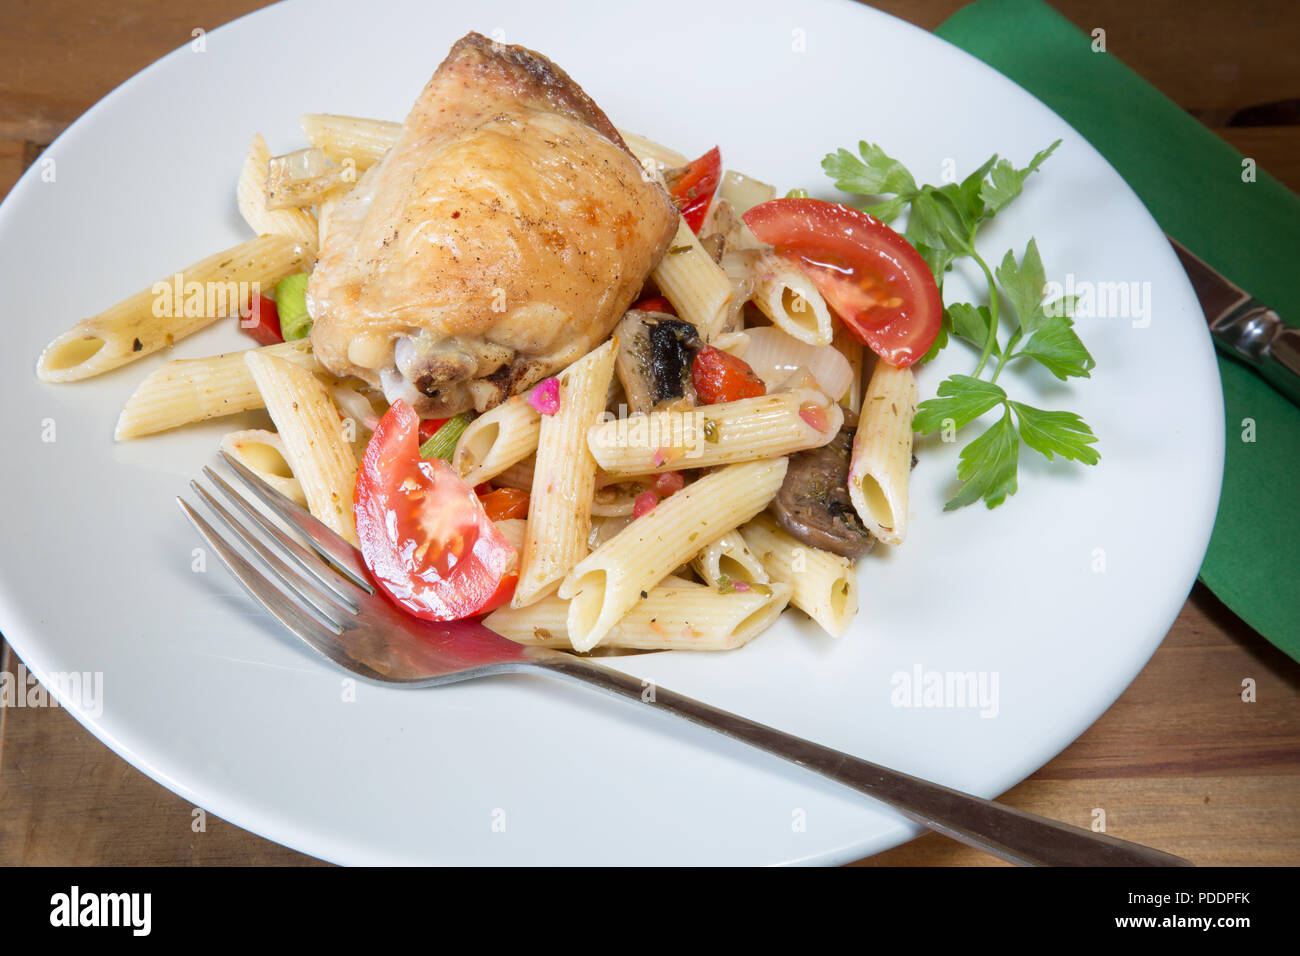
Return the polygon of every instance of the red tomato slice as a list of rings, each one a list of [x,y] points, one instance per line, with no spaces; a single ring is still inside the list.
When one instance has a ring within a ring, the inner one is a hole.
[[[713,196],[719,184],[721,176],[720,150],[716,146],[709,151],[683,168],[682,172],[667,183],[670,194],[690,228],[698,234]]]
[[[631,309],[648,312],[658,312],[677,316],[677,311],[664,296],[649,296],[639,300],[631,306]]]
[[[419,418],[409,405],[399,399],[380,420],[363,457],[355,489],[356,528],[364,560],[378,584],[399,607],[424,620],[449,621],[487,612],[510,599],[517,579],[518,553],[489,519],[477,497],[446,460],[419,458]]]
[[[418,438],[419,444],[422,445],[435,435],[442,425],[446,423],[449,419],[446,418],[422,419],[419,427]]]
[[[715,404],[762,396],[766,394],[766,385],[746,362],[728,353],[706,345],[698,350],[692,368],[693,384],[701,404]]]
[[[284,342],[276,306],[272,300],[258,294],[253,296],[248,309],[240,314],[240,328],[261,345],[265,346]]]
[[[903,237],[872,216],[844,205],[815,199],[775,199],[752,208],[742,217],[756,237],[807,273],[831,308],[840,316],[854,336],[892,366],[904,367],[913,364],[927,352],[939,332],[943,308],[937,284],[923,258]]]

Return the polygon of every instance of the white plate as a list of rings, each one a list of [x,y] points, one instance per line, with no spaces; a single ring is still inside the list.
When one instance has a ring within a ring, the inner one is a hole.
[[[939,182],[948,158],[963,175],[995,151],[1022,163],[1058,136],[1065,143],[981,239],[990,260],[1036,236],[1051,277],[1147,283],[1154,308],[1146,329],[1125,318],[1081,319],[1080,332],[1098,362],[1094,378],[1067,388],[1034,371],[1004,377],[1024,401],[1079,411],[1100,436],[1101,466],[1091,469],[1022,452],[1021,489],[1003,508],[943,514],[959,445],[922,442],[912,490],[909,541],[894,553],[879,547],[860,565],[864,608],[847,636],[834,641],[794,615],[741,651],[720,655],[658,654],[620,660],[624,670],[830,746],[987,797],[1008,789],[1062,750],[1115,700],[1147,661],[1185,601],[1209,537],[1222,473],[1222,408],[1214,355],[1195,299],[1159,229],[1117,174],[1063,121],[1000,75],[927,33],[853,3],[666,2],[649,7],[577,2],[366,5],[332,2],[273,6],[206,35],[206,51],[181,48],[132,79],[77,121],[40,163],[30,169],[0,210],[0,296],[9,336],[0,363],[10,463],[0,480],[7,511],[0,561],[0,629],[34,672],[103,672],[103,713],[73,712],[100,739],[160,783],[232,823],[321,858],[346,863],[756,863],[849,861],[906,841],[917,829],[871,801],[707,732],[585,690],[538,678],[506,677],[416,693],[364,685],[345,703],[340,673],[315,659],[254,604],[216,561],[192,571],[197,538],[172,500],[213,456],[226,421],[116,446],[111,439],[118,408],[162,354],[80,385],[44,386],[32,374],[40,348],[67,325],[246,235],[234,207],[234,181],[250,136],[261,130],[275,151],[300,147],[299,113],[322,111],[401,118],[452,42],[472,28],[541,50],[570,72],[616,122],[695,155],[720,142],[726,163],[770,182],[832,195],[818,165],[823,153],[865,138],[883,145],[926,181]],[[894,674],[916,670],[997,675],[998,709],[893,707]],[[248,344],[228,322],[178,345],[176,355],[194,357]],[[919,377],[926,398],[945,374],[972,369],[971,353],[956,344]]]

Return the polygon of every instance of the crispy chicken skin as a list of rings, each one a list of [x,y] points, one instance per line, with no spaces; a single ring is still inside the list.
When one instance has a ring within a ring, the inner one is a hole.
[[[308,291],[312,346],[319,363],[337,375],[354,375],[384,389],[390,400],[405,397],[423,417],[441,417],[472,408],[484,410],[561,369],[607,337],[664,253],[676,229],[679,215],[663,188],[642,176],[642,169],[606,116],[564,71],[538,53],[470,33],[455,44],[416,102],[394,147],[335,208]]]

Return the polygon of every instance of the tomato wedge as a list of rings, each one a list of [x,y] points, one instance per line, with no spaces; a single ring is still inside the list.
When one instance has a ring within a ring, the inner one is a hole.
[[[689,163],[667,181],[669,192],[691,230],[698,234],[721,177],[720,150],[716,146],[699,158]]]
[[[939,331],[943,308],[937,285],[924,259],[904,238],[875,217],[844,205],[815,199],[778,198],[751,208],[742,218],[760,241],[772,245],[778,254],[802,269],[855,337],[892,366],[904,367],[913,364],[928,351]]]
[[[420,459],[418,442],[419,418],[408,403],[398,400],[381,419],[368,444],[358,474],[354,497],[357,532],[365,562],[379,586],[398,606],[417,617],[433,621],[457,620],[496,608],[511,598],[517,578],[518,553],[489,519],[475,493],[444,459]]]

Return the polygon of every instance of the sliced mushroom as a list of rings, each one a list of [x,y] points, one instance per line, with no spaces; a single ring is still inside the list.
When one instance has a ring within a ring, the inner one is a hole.
[[[770,508],[780,525],[804,544],[853,559],[860,557],[870,549],[875,539],[864,526],[852,505],[847,486],[848,473],[857,416],[845,408],[843,425],[835,438],[825,445],[790,456],[785,479]]]
[[[694,353],[701,345],[696,328],[689,323],[667,314],[632,310],[625,314],[616,331],[619,347],[615,368],[632,412],[648,412],[667,403],[681,402],[688,406],[694,404],[694,390],[691,375]]]

